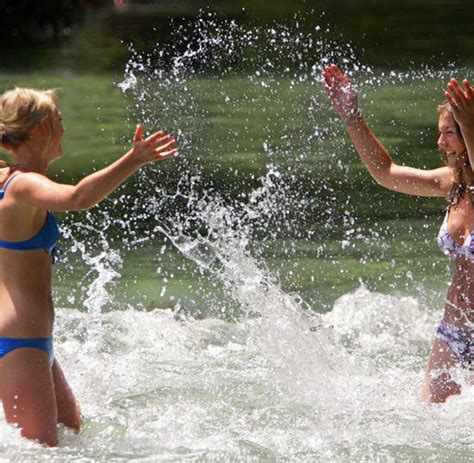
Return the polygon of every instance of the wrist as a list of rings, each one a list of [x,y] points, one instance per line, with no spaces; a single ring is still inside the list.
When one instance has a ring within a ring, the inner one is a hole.
[[[354,108],[347,113],[343,115],[341,115],[344,123],[347,126],[351,126],[356,125],[360,122],[364,120],[363,119],[361,112],[359,108]]]
[[[146,164],[146,162],[142,161],[134,152],[133,148],[131,148],[128,152],[123,155],[122,160],[129,166],[133,169],[136,170]]]

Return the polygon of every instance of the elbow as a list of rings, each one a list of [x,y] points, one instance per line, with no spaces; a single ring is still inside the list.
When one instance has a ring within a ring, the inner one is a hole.
[[[71,199],[71,205],[70,210],[80,211],[89,209],[97,204],[97,201],[94,201],[90,194],[87,194],[87,192],[81,191],[75,191]]]
[[[387,188],[387,190],[392,190],[397,191],[398,187],[396,183],[393,178],[389,175],[384,175],[379,173],[378,171],[378,175],[376,175],[372,174],[372,178],[377,182],[377,184],[384,188]]]
[[[81,211],[87,210],[91,208],[96,205],[96,202],[91,201],[83,198],[75,202],[74,210]]]
[[[390,189],[394,189],[393,186],[386,178],[382,177],[375,177],[375,176],[373,177],[377,184],[385,188]]]
[[[377,183],[379,185],[385,188],[390,189],[396,189],[393,181],[393,177],[391,174],[391,165],[386,166],[382,166],[378,165],[380,166],[375,166],[370,172],[373,178]]]

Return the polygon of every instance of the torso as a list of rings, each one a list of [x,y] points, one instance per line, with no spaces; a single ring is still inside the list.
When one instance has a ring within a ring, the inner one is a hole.
[[[52,256],[42,249],[32,250],[15,250],[0,248],[0,337],[51,337],[54,318],[54,312],[51,294],[51,270]],[[10,190],[15,180],[9,185],[4,198],[0,200],[0,240],[9,241],[20,241],[28,239],[38,233],[45,221],[47,212],[16,201]],[[0,174],[0,189],[4,186],[7,179],[3,168]]]
[[[457,205],[451,207],[440,232],[440,238],[444,232],[445,239],[451,238],[450,246],[446,246],[444,250],[452,255],[456,256],[455,273],[453,280],[448,291],[444,317],[447,322],[462,327],[470,326],[474,321],[474,207],[471,203],[470,198],[465,194],[460,200]]]

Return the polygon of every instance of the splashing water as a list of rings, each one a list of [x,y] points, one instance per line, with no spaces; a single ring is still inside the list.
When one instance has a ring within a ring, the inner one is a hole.
[[[139,175],[139,198],[123,195],[69,229],[74,245],[66,258],[79,253],[86,269],[71,308],[58,310],[56,352],[81,403],[86,427],[78,437],[63,429],[60,449],[47,450],[20,439],[16,430],[0,423],[1,458],[75,460],[174,460],[221,459],[225,460],[398,461],[469,461],[474,448],[470,410],[474,401],[474,391],[466,385],[463,395],[451,399],[448,406],[427,406],[420,401],[423,374],[439,311],[423,298],[404,293],[401,285],[387,295],[363,285],[335,297],[344,273],[344,263],[334,249],[346,253],[367,249],[356,263],[358,268],[370,263],[374,247],[383,249],[375,264],[396,259],[377,223],[365,230],[358,216],[359,199],[354,191],[339,193],[348,182],[357,191],[357,179],[349,161],[340,163],[339,153],[348,149],[321,90],[319,76],[322,66],[333,61],[342,62],[357,79],[363,103],[373,98],[372,87],[383,97],[384,91],[403,83],[411,109],[418,110],[419,84],[444,79],[447,71],[376,72],[359,61],[350,46],[327,39],[323,27],[304,33],[298,25],[248,29],[204,14],[191,26],[179,26],[171,46],[158,45],[150,55],[134,51],[119,87],[131,98],[131,118],[139,118],[146,126],[177,127],[182,155],[161,171],[148,170]],[[190,263],[183,268],[206,294],[204,309],[179,301],[162,309],[144,310],[116,297],[116,288],[123,284],[126,261],[134,246],[147,245],[147,260],[163,246],[164,236]],[[311,263],[336,274],[316,282],[311,304],[298,293],[298,279],[315,274],[295,266],[302,241]],[[106,234],[115,226],[129,238],[118,244]],[[83,236],[99,244],[95,255],[85,247]],[[330,311],[320,301],[323,291],[331,291]],[[124,213],[110,214],[121,207],[134,212],[133,221]],[[278,256],[295,265],[275,264]],[[296,290],[288,289],[293,274]],[[253,118],[264,120],[253,128]]]

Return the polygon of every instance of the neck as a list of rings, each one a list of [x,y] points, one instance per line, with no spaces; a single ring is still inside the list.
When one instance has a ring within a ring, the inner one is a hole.
[[[17,165],[19,170],[23,170],[31,172],[35,172],[44,175],[46,175],[49,163],[44,159],[43,153],[39,150],[34,150],[29,146],[25,144],[21,146],[15,151],[13,159],[13,164]]]

